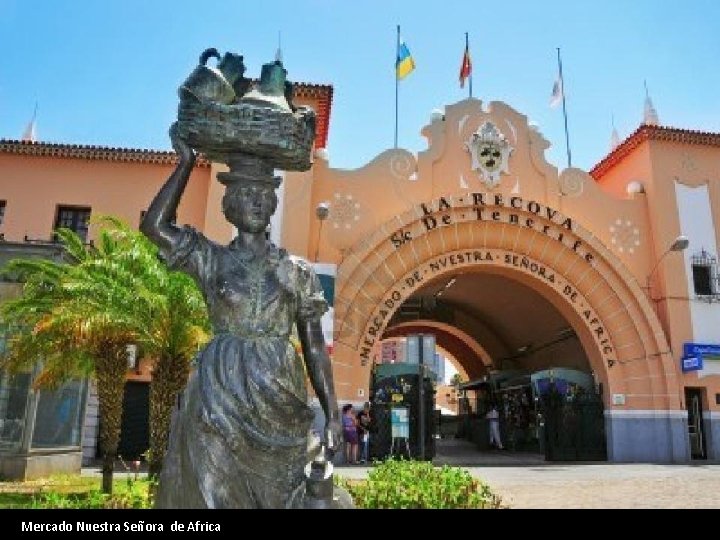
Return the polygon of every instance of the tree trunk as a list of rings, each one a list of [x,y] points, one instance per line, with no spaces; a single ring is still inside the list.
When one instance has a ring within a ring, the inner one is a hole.
[[[168,357],[161,357],[157,360],[153,370],[150,391],[150,438],[149,475],[151,479],[157,478],[161,471],[164,458],[168,447],[171,416],[179,394],[186,387],[189,371],[189,360],[179,356],[172,356]]]
[[[96,358],[96,373],[99,405],[100,441],[100,449],[103,460],[102,471],[102,491],[107,494],[112,494],[113,471],[119,442],[121,427],[122,409],[127,366],[126,354],[124,345],[106,344],[100,349],[103,353]]]

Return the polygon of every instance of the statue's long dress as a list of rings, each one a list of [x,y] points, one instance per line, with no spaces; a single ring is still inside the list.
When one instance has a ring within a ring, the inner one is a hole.
[[[170,253],[163,254],[170,267],[185,271],[194,277],[204,294],[215,336],[198,356],[171,429],[169,449],[165,459],[156,500],[156,508],[277,508],[301,505],[305,465],[308,461],[307,444],[313,413],[307,402],[306,378],[302,361],[289,340],[293,324],[299,319],[321,316],[327,308],[319,281],[307,262],[292,257],[268,242],[267,258],[257,257],[233,244],[227,247],[217,245],[192,228],[184,227],[181,239]]]

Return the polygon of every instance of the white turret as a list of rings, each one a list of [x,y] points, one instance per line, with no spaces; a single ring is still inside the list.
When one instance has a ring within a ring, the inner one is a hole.
[[[655,108],[649,95],[648,88],[645,81],[645,89],[646,95],[644,104],[644,108],[643,123],[647,125],[659,125],[659,119],[658,114]]]

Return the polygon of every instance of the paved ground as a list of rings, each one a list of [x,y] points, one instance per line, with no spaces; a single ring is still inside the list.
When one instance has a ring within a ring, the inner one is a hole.
[[[479,453],[471,443],[451,439],[439,441],[436,463],[462,466],[469,469],[474,476],[488,483],[510,508],[705,508],[720,509],[720,465],[701,462],[689,465],[623,464],[598,463],[586,464],[549,464],[539,455],[499,451]],[[336,466],[336,474],[348,478],[366,478],[369,468],[364,466],[340,466]],[[85,468],[83,474],[99,475],[99,468]]]
[[[439,444],[439,457],[433,462],[466,466],[473,475],[489,484],[510,508],[720,508],[720,464],[667,465],[594,463],[590,464],[547,464],[540,455],[494,452],[479,454],[472,445],[463,441],[447,440]],[[361,478],[367,475],[367,467],[337,467],[338,474],[348,477]]]
[[[488,467],[471,469],[473,475],[488,483],[511,508],[720,508],[720,465],[686,466],[682,465],[618,464],[572,465],[568,466],[550,465],[539,467]]]

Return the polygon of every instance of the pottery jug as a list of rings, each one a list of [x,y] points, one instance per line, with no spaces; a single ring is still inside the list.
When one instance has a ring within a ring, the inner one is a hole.
[[[209,58],[214,57],[221,61],[221,56],[215,48],[211,48],[204,51],[201,55],[199,60],[199,64],[186,80],[180,87],[178,91],[181,99],[196,99],[200,101],[212,101],[224,104],[231,104],[235,99],[236,95],[231,84],[219,69],[206,65]],[[235,72],[238,70],[236,62],[233,68],[233,80],[235,77]]]

